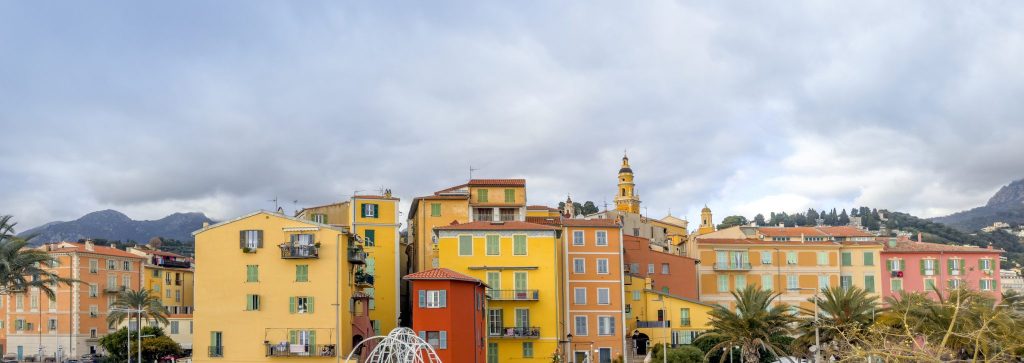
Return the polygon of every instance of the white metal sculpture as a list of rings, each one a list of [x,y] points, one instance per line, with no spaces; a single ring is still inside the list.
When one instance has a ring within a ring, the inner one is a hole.
[[[356,345],[345,360],[350,362],[358,348],[369,342],[378,341],[376,345],[367,355],[363,363],[442,363],[432,346],[421,338],[412,330],[408,328],[400,327],[393,330],[386,336],[373,336],[365,339]]]

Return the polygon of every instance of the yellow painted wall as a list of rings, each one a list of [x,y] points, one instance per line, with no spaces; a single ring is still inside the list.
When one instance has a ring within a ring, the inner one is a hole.
[[[336,260],[336,247],[345,255],[348,240],[341,230],[311,223],[268,212],[260,212],[237,220],[205,228],[196,233],[195,301],[197,308],[194,314],[195,325],[193,362],[248,362],[277,361],[297,358],[266,358],[264,340],[278,342],[287,335],[287,328],[316,330],[316,344],[340,343],[339,353],[346,354],[351,348],[351,325],[348,304],[353,288],[348,279],[351,269],[345,257]],[[283,259],[278,245],[289,240],[292,233],[313,233],[317,242],[321,244],[318,258],[296,259]],[[243,253],[239,247],[239,232],[252,229],[263,230],[263,246],[254,253]],[[292,296],[313,296],[313,311],[309,313],[291,313],[289,307]],[[211,331],[223,332],[224,357],[209,357]],[[261,308],[256,311],[246,311],[246,294],[258,294],[261,298]],[[296,265],[308,265],[309,282],[296,282]],[[259,282],[247,282],[247,265],[258,265]],[[308,357],[301,360],[326,362],[333,361],[334,357]],[[340,292],[340,315],[335,315],[336,285]],[[335,331],[335,316],[341,317],[341,332]],[[314,229],[309,231],[289,232],[289,228]]]
[[[501,205],[516,206],[523,206],[526,202],[526,191],[524,187],[471,187],[469,188],[470,192],[470,203],[473,204]],[[505,201],[505,189],[510,189],[514,190],[515,197],[513,202],[509,203]],[[487,190],[487,201],[479,201],[479,195],[481,190]]]
[[[193,287],[194,277],[193,271],[188,269],[169,268],[151,265],[144,265],[145,288],[151,291],[160,297],[164,306],[194,306],[194,291]],[[176,273],[181,275],[182,285],[176,285]],[[167,277],[168,273],[170,275],[169,284]],[[179,299],[176,294],[181,294]]]
[[[416,268],[417,272],[434,268],[433,261],[437,256],[434,250],[432,239],[434,227],[449,225],[454,221],[464,223],[469,221],[469,206],[466,199],[418,199],[416,215],[410,216],[409,222],[415,230],[415,238],[412,242],[416,247],[417,255]],[[431,215],[431,206],[434,202],[441,206],[441,213],[437,216]]]
[[[499,272],[501,278],[499,289],[514,290],[514,272],[523,272],[527,273],[527,289],[538,290],[538,301],[510,301],[488,300],[488,309],[503,309],[503,326],[515,326],[515,308],[529,309],[530,326],[540,327],[540,338],[489,338],[487,343],[497,343],[500,362],[550,362],[558,346],[557,341],[564,333],[558,323],[561,303],[559,299],[558,277],[561,264],[559,247],[553,231],[439,231],[439,253],[441,266],[488,282],[487,271]],[[512,256],[514,234],[527,234],[527,256]],[[488,234],[500,235],[501,253],[497,256],[486,256],[486,238]],[[473,252],[471,256],[459,256],[458,235],[468,235],[473,237]],[[534,342],[534,355],[532,359],[522,357],[522,342]]]
[[[701,261],[707,261],[699,265],[701,298],[703,302],[728,306],[733,306],[733,297],[727,292],[718,292],[718,276],[728,276],[729,290],[735,289],[736,275],[746,275],[746,284],[760,286],[764,275],[771,276],[773,290],[783,292],[781,300],[786,303],[803,305],[809,297],[813,295],[814,291],[787,291],[787,275],[797,275],[799,288],[818,289],[818,277],[822,275],[828,276],[829,286],[838,286],[841,268],[839,258],[840,245],[831,243],[813,243],[803,244],[791,242],[771,243],[756,241],[749,243],[728,244],[703,242],[697,238],[698,249]],[[748,251],[751,270],[741,271],[714,270],[717,250],[730,251]],[[827,265],[817,265],[817,252],[826,252],[829,256]],[[790,251],[797,252],[797,265],[788,265],[786,254]],[[769,252],[771,256],[771,263],[765,264],[761,262],[761,252]],[[880,281],[876,281],[876,291],[879,287]]]
[[[373,260],[373,274],[375,278],[375,284],[371,291],[374,298],[371,305],[370,318],[378,322],[380,334],[386,334],[398,326],[399,308],[399,258],[398,251],[399,229],[398,208],[399,200],[395,198],[355,198],[352,203],[353,207],[352,214],[355,223],[351,225],[352,232],[360,236],[366,237],[366,230],[375,230],[375,240],[372,246],[364,242],[364,249],[368,254],[368,269],[370,264],[369,259]],[[361,211],[365,204],[378,204],[378,214],[376,218],[363,217]]]
[[[298,217],[302,219],[312,220],[314,214],[322,214],[326,216],[326,224],[344,226],[348,226],[351,222],[350,218],[351,206],[349,201],[347,201],[338,203],[305,209],[299,213]]]
[[[632,276],[630,284],[625,286],[626,290],[626,302],[630,308],[630,312],[627,316],[628,328],[627,336],[631,335],[634,330],[638,330],[651,338],[651,344],[670,342],[670,331],[682,332],[687,331],[702,332],[711,329],[709,312],[714,308],[710,305],[699,303],[651,290],[646,289],[650,283],[650,279],[645,279],[641,277]],[[657,321],[657,312],[662,309],[668,310],[667,320],[671,322],[668,328],[637,328],[637,318],[642,321]],[[689,308],[690,319],[688,327],[681,325],[680,312],[683,308]]]
[[[851,276],[853,285],[861,288],[865,288],[865,276],[871,277],[874,281],[874,286],[873,291],[868,291],[876,296],[881,296],[882,291],[881,284],[881,279],[888,276],[882,276],[884,261],[882,261],[880,256],[882,249],[881,244],[849,243],[844,243],[840,251],[840,256],[842,252],[849,252],[851,256],[851,266],[842,266],[840,258],[840,276]],[[865,252],[871,253],[874,257],[871,265],[865,265],[865,260],[864,256]]]

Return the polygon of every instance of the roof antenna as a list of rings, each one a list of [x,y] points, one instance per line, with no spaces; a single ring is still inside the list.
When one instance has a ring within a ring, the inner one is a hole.
[[[275,211],[279,209],[278,201],[278,197],[276,196],[272,199],[267,201],[274,202],[275,207],[274,208]]]
[[[472,180],[473,178],[473,172],[481,169],[475,168],[471,165],[469,167],[469,179]]]

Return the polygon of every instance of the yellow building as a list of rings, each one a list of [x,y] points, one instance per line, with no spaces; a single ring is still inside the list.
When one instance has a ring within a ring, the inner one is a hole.
[[[372,333],[365,305],[369,302],[361,289],[373,286],[374,280],[362,272],[367,260],[358,237],[344,228],[314,222],[271,212],[260,211],[218,224],[207,226],[193,233],[196,243],[195,271],[196,281],[194,323],[193,362],[256,362],[277,360],[281,357],[303,357],[307,360],[326,362],[336,360],[338,354],[346,355],[355,342]]]
[[[376,334],[386,334],[398,326],[400,307],[400,278],[403,273],[401,266],[399,236],[400,223],[398,217],[399,199],[392,197],[389,190],[384,196],[364,195],[353,196],[349,201],[302,209],[295,216],[302,219],[344,228],[360,238],[367,254],[365,273],[372,275],[377,283],[373,287],[363,289],[370,297],[369,307],[371,323]]]
[[[173,253],[138,246],[127,248],[128,252],[145,258],[143,266],[143,287],[161,298],[163,304],[171,314],[191,314],[194,306],[194,275],[191,263],[188,258]]]
[[[709,312],[713,309],[713,305],[651,289],[651,279],[628,274],[627,284],[625,284],[628,328],[627,337],[636,331],[648,337],[651,345],[666,342],[673,346],[687,344],[692,344],[694,338],[699,334],[711,329]],[[630,361],[637,361],[635,356]]]
[[[702,235],[710,233],[715,232],[715,227],[713,219],[713,215],[711,209],[705,205],[701,212],[701,223],[698,229],[697,234]]]
[[[485,281],[488,286],[488,363],[507,362],[550,362],[558,352],[560,338],[565,337],[561,321],[562,292],[559,286],[562,253],[556,227],[517,221],[479,221],[434,228],[437,240],[439,264],[444,267]]]
[[[640,202],[639,195],[635,190],[634,177],[633,172],[629,164],[628,157],[624,155],[622,159],[622,164],[618,174],[618,192],[613,199],[616,206],[616,210],[629,213],[640,214]]]
[[[557,218],[561,217],[561,213],[558,209],[542,205],[530,205],[526,207],[526,218]]]
[[[439,267],[437,252],[433,231],[435,227],[475,221],[524,221],[527,214],[525,179],[472,179],[466,183],[437,191],[431,195],[414,198],[411,205],[407,221],[409,243],[414,250],[413,270],[417,272]]]
[[[878,291],[880,268],[878,261],[881,245],[869,240],[871,234],[849,227],[756,227],[740,226],[699,236],[696,239],[701,261],[706,261],[699,266],[701,301],[732,307],[735,301],[730,292],[748,285],[755,285],[782,292],[781,301],[793,305],[813,307],[807,300],[823,287],[834,286],[859,286],[871,292]]]

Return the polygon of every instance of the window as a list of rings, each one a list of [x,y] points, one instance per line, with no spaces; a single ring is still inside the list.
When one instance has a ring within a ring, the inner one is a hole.
[[[574,246],[581,246],[585,244],[584,237],[584,233],[585,232],[581,231],[576,230],[578,231],[573,231],[573,237],[572,241]]]
[[[122,286],[127,289],[128,288],[130,288],[131,284],[131,276],[129,275],[125,275],[121,277],[123,282]]]
[[[574,288],[574,304],[578,305],[582,305],[586,304],[586,288],[576,287],[578,288]]]
[[[904,264],[905,266],[904,260],[900,259],[891,259],[887,261],[888,269],[891,271],[903,271],[904,269]]]
[[[441,215],[441,204],[439,203],[431,203],[430,208],[432,218],[433,217],[440,217]]]
[[[533,342],[523,342],[522,345],[522,354],[523,358],[533,358],[534,354],[534,351]]]
[[[829,285],[829,277],[826,275],[819,275],[818,278],[818,285],[819,289],[822,288],[827,288]]]
[[[95,259],[90,259],[89,262],[89,273],[95,274],[98,273],[98,261]]]
[[[598,318],[599,328],[598,335],[603,336],[609,336],[615,334],[615,321],[614,317],[608,316],[599,316]]]
[[[649,263],[647,266],[647,274],[654,274],[655,272],[655,266],[653,263]]]
[[[991,259],[980,259],[979,262],[979,266],[981,270],[985,271],[989,271],[993,270],[993,260]]]
[[[600,258],[596,260],[597,264],[597,273],[600,274],[608,274],[609,270],[608,259],[604,258]]]
[[[581,274],[585,273],[585,260],[582,258],[574,258],[573,261],[573,270],[575,274]]]
[[[955,289],[959,288],[963,285],[963,281],[960,279],[953,278],[955,279],[952,279],[948,280],[948,285],[950,289]]]
[[[98,308],[96,305],[90,305],[89,307],[89,311],[90,317],[98,317],[99,313]]]
[[[829,259],[828,252],[817,252],[817,265],[822,266],[830,265],[829,264]]]
[[[983,291],[993,291],[995,288],[995,281],[992,279],[981,279],[979,282],[979,288]]]
[[[747,251],[716,251],[716,259],[715,264],[716,268],[733,269],[749,268],[750,261],[749,260],[749,255]]]
[[[170,333],[173,334],[179,334],[180,332],[180,322],[178,321],[171,321],[170,324]]]
[[[52,318],[48,320],[48,331],[56,331],[57,329],[57,319],[52,319]]]
[[[639,274],[640,272],[640,268],[638,263],[631,263],[630,266],[630,272],[635,274]]]
[[[530,320],[529,309],[525,308],[515,308],[515,327],[530,327]]]
[[[874,253],[872,252],[864,252],[863,254],[864,266],[874,266]]]
[[[123,264],[123,270],[126,271],[131,271],[131,262],[129,261],[124,261]]]
[[[256,311],[260,310],[260,306],[261,300],[259,295],[253,294],[248,294],[246,298],[246,311]]]
[[[661,273],[666,275],[669,274],[669,264],[667,263],[662,263]]]
[[[514,235],[513,238],[513,255],[518,256],[523,256],[527,255],[527,239],[525,235]]]
[[[505,189],[504,192],[504,202],[507,203],[514,203],[515,201],[515,190],[513,189]]]
[[[293,297],[290,297],[289,301],[290,313],[297,313],[302,314],[309,313],[313,313],[314,309],[314,301],[313,297],[305,296],[297,296]]]
[[[963,271],[964,264],[963,259],[955,258],[949,258],[947,262],[948,271],[949,275],[954,276],[961,275]]]
[[[890,285],[891,287],[891,291],[894,292],[898,292],[903,290],[902,283],[902,279],[900,278],[893,278],[895,279],[891,279]]]
[[[371,203],[364,203],[361,208],[362,212],[362,217],[367,218],[378,218],[378,205]]]
[[[588,336],[588,323],[587,316],[583,316],[577,315],[579,316],[575,316],[575,336]]]
[[[772,262],[772,257],[771,252],[767,251],[763,251],[761,252],[760,253],[760,259],[762,264],[771,264]]]
[[[311,221],[312,221],[316,223],[325,224],[327,223],[327,218],[326,214],[322,214],[316,213],[311,215]]]
[[[739,290],[743,289],[746,285],[746,275],[738,275],[736,276],[735,277],[735,290]]]
[[[419,290],[419,307],[424,308],[446,308],[447,292],[446,290]]]
[[[247,265],[247,277],[246,282],[258,282],[258,265]]]
[[[240,230],[240,235],[242,247],[252,250],[262,247],[262,230]]]
[[[528,278],[527,272],[513,272],[514,282],[514,287],[517,292],[525,292],[527,289],[527,276]]]
[[[688,308],[681,308],[680,311],[680,326],[689,326],[690,324],[690,309]]]
[[[841,255],[841,262],[842,266],[852,266],[852,253],[850,252],[842,252]]]
[[[936,284],[936,279],[932,278],[927,278],[924,280],[925,284],[925,288],[926,292],[930,292],[935,290]]]
[[[639,301],[641,298],[641,292],[637,290],[633,290],[635,291],[632,291],[633,299],[633,301]]]
[[[936,274],[937,260],[935,259],[922,259],[921,262],[921,271],[922,275],[927,276],[931,276]]]
[[[500,240],[498,235],[486,235],[486,255],[491,256],[496,256],[500,255]]]
[[[764,289],[769,290],[773,290],[773,280],[772,275],[762,275],[761,278],[761,288]]]
[[[598,246],[607,246],[608,244],[607,231],[596,231],[595,234],[595,245]]]
[[[299,282],[308,282],[308,265],[296,265],[296,281]]]
[[[844,289],[848,289],[852,287],[853,285],[853,276],[840,276],[840,287]]]
[[[787,290],[794,290],[799,288],[799,286],[798,275],[787,275]]]
[[[478,190],[477,191],[477,201],[480,202],[488,202],[488,190],[486,189],[480,189]]]
[[[89,285],[89,297],[94,297],[92,298],[98,297],[98,286],[94,283]]]
[[[870,275],[866,275],[864,278],[864,288],[866,292],[870,292],[871,293],[875,292],[875,281],[874,277]]]
[[[635,236],[639,237],[639,228],[633,228],[633,236]]]
[[[30,309],[35,310],[39,308],[40,300],[40,295],[39,290],[32,290],[30,293]]]
[[[222,332],[216,331],[211,331],[211,334],[209,348],[209,356],[214,357],[223,357],[222,336]]]
[[[112,260],[107,260],[107,269],[110,270],[116,270],[117,266],[116,261]]]
[[[459,237],[459,256],[472,256],[473,252],[472,240],[472,236],[463,235]]]
[[[610,289],[606,288],[597,288],[597,303],[600,305],[610,305]]]
[[[797,253],[793,251],[789,251],[786,253],[786,257],[787,265],[796,265],[798,261],[797,257]]]
[[[729,276],[727,275],[717,275],[717,291],[720,292],[728,292],[729,290],[729,282],[728,280]]]

